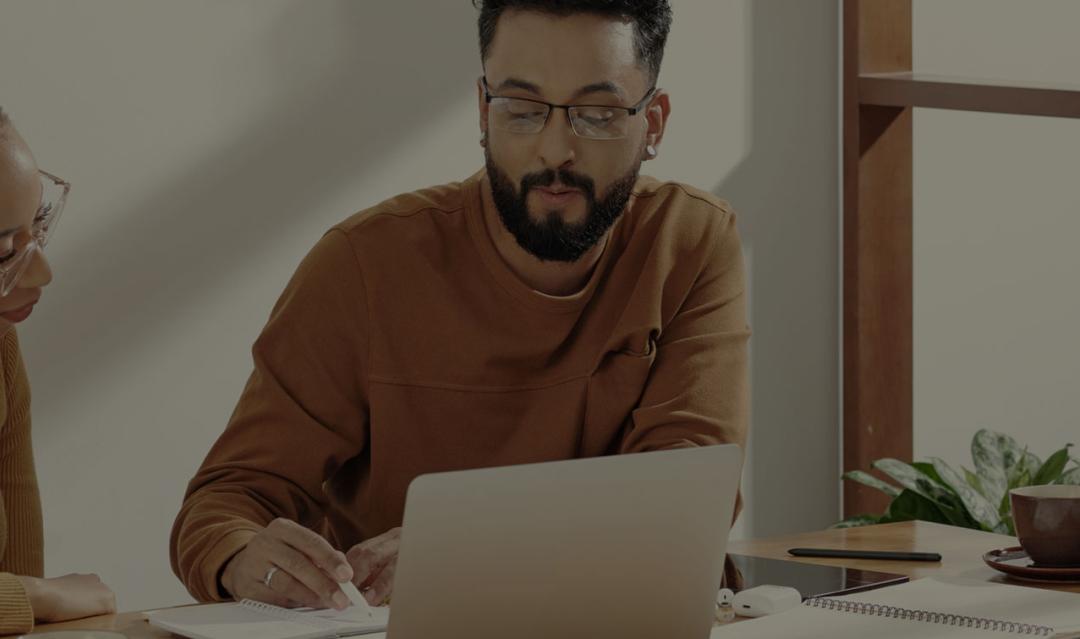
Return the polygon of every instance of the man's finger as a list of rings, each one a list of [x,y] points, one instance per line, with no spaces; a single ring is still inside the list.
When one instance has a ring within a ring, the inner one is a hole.
[[[396,561],[392,561],[385,566],[380,572],[372,584],[369,590],[365,593],[365,597],[371,605],[383,605],[391,595],[393,587],[393,583],[396,570]]]
[[[268,587],[264,584],[259,584],[265,589],[273,593],[278,600],[286,603],[267,602],[282,606],[289,602],[295,602],[301,605],[314,608],[323,608],[329,606],[328,602],[324,602],[320,596],[284,570],[278,570],[273,574]]]
[[[379,574],[388,563],[394,559],[396,555],[380,555],[374,552],[370,547],[358,546],[350,550],[347,556],[353,568],[354,574],[353,582],[362,590],[370,587]]]
[[[394,528],[382,534],[363,541],[353,546],[349,552],[363,551],[367,551],[377,555],[396,553],[398,547],[400,542],[400,528]]]
[[[252,591],[244,598],[262,602],[281,607],[290,608],[297,605],[310,606],[308,602],[294,600],[260,583],[252,586]],[[275,583],[279,577],[276,574],[274,579]]]
[[[286,573],[315,594],[322,603],[319,607],[331,607],[342,609],[348,607],[349,602],[338,586],[337,581],[331,578],[324,570],[313,563],[308,556],[281,542],[277,547],[273,548],[271,556],[272,564],[280,567],[280,572]],[[277,579],[277,572],[273,578]]]
[[[400,542],[400,528],[395,528],[383,534],[360,543],[352,547],[345,556],[354,570],[353,582],[362,588],[369,587],[386,564],[396,559]]]
[[[274,536],[308,557],[312,563],[327,573],[335,582],[347,580],[352,578],[352,568],[343,554],[332,547],[329,542],[315,532],[289,520],[277,519],[272,524]]]

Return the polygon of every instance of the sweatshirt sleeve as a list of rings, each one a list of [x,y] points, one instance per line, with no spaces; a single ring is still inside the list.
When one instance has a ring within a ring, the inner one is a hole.
[[[231,419],[189,485],[170,537],[170,556],[173,570],[196,599],[203,601],[223,600],[229,595],[220,588],[220,574],[228,561],[274,518],[286,518],[312,529],[321,527],[328,502],[322,486],[348,460],[361,453],[366,444],[368,407],[366,398],[367,306],[362,276],[354,249],[343,231],[334,228],[324,236],[302,262],[274,308],[268,322],[253,347],[254,368]]]
[[[20,581],[16,575],[9,573],[0,573],[0,635],[29,633],[33,629],[34,616],[29,599]]]
[[[14,634],[30,632],[33,627],[34,614],[28,597],[17,575],[41,577],[43,569],[43,540],[41,506],[31,443],[30,392],[15,329],[10,329],[0,339],[6,420],[0,426],[0,512],[6,532],[0,571],[0,634]]]

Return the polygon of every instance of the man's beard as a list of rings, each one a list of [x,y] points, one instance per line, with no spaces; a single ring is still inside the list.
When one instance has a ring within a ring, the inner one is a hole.
[[[598,243],[619,218],[631,195],[640,169],[640,161],[625,175],[614,182],[598,202],[596,198],[594,181],[590,178],[564,169],[543,171],[528,174],[522,178],[519,189],[515,189],[508,175],[498,167],[492,158],[489,150],[485,148],[486,169],[491,185],[495,205],[501,221],[524,250],[543,261],[575,262]],[[539,223],[530,217],[527,205],[528,192],[534,188],[551,186],[557,181],[563,186],[580,189],[586,200],[586,218],[580,223],[566,224],[557,210],[547,211]]]

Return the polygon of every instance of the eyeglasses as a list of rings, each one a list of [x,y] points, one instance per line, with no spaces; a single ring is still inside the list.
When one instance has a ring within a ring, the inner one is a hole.
[[[40,204],[31,225],[30,232],[20,231],[14,239],[14,246],[8,254],[0,256],[0,296],[6,296],[12,291],[31,261],[31,255],[35,249],[42,252],[55,228],[65,204],[70,188],[69,183],[44,171],[39,171],[42,185],[42,195]]]
[[[631,107],[588,105],[559,105],[531,99],[506,97],[492,95],[485,76],[483,80],[486,101],[489,106],[489,125],[499,129],[521,134],[536,134],[542,131],[554,109],[565,109],[572,130],[578,137],[597,140],[615,140],[627,137],[630,118],[638,114],[656,92],[656,87],[652,87],[638,103]]]

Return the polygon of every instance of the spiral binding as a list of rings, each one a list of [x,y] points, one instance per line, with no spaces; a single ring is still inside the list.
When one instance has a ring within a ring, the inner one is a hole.
[[[1056,632],[1051,627],[1031,624],[1006,621],[921,610],[915,610],[885,605],[819,597],[807,599],[803,604],[812,607],[836,611],[946,625],[1029,636],[1050,637]]]
[[[240,603],[245,607],[260,613],[277,619],[284,620],[310,626],[322,630],[333,630],[338,627],[332,622],[322,618],[306,616],[285,608],[266,603],[248,599],[244,599]]]

